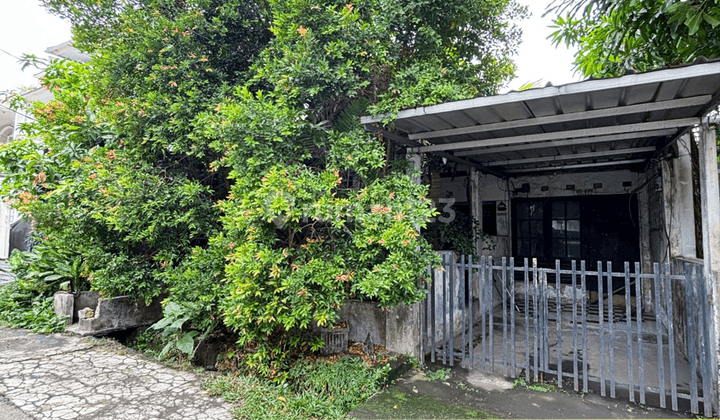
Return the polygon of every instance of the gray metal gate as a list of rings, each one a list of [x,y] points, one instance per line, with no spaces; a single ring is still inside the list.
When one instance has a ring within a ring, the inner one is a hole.
[[[590,382],[599,387],[601,395],[616,398],[619,391],[633,402],[652,405],[678,410],[678,400],[684,400],[691,412],[698,413],[701,402],[705,416],[711,417],[713,394],[708,307],[701,265],[687,263],[679,266],[685,272],[671,275],[670,264],[654,264],[653,273],[642,273],[639,263],[625,263],[622,271],[614,272],[610,262],[597,262],[597,270],[589,270],[584,261],[574,262],[565,270],[557,260],[554,268],[542,268],[524,258],[522,266],[516,266],[513,258],[502,258],[500,265],[494,265],[492,257],[471,261],[469,257],[461,256],[459,261],[445,255],[442,269],[431,269],[432,281],[427,284],[428,295],[422,303],[422,355],[451,366],[458,362],[468,368],[476,368],[513,378],[523,376],[527,382],[556,379],[558,387],[571,386],[576,391],[588,392]]]

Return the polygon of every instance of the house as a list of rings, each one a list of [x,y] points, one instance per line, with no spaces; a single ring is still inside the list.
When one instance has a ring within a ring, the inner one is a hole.
[[[399,111],[392,130],[382,125],[383,116],[362,118],[365,128],[406,147],[406,157],[419,169],[434,161],[437,173],[423,175],[431,185],[431,198],[445,198],[445,218],[456,212],[470,213],[490,236],[491,247],[478,244],[478,253],[495,262],[472,266],[467,259],[450,261],[450,286],[433,285],[427,305],[472,311],[473,299],[482,296],[471,321],[449,326],[450,332],[441,341],[443,359],[457,350],[464,361],[472,351],[472,325],[482,313],[482,345],[489,333],[490,353],[482,358],[494,362],[493,349],[503,347],[501,363],[515,375],[516,362],[523,363],[526,374],[553,371],[562,384],[563,375],[586,381],[593,373],[578,368],[577,353],[593,350],[576,346],[577,333],[588,334],[585,309],[599,309],[598,328],[589,332],[600,347],[596,380],[604,396],[606,383],[614,396],[616,383],[632,389],[630,399],[643,401],[650,386],[644,383],[643,344],[655,350],[655,391],[663,408],[668,400],[675,410],[679,399],[688,401],[696,413],[701,399],[707,416],[718,409],[717,368],[720,333],[720,243],[720,200],[715,128],[720,121],[715,112],[720,101],[720,61],[701,59],[692,64],[606,79],[597,79]],[[493,344],[493,314],[500,316],[501,307],[503,339],[508,343],[510,320],[535,322],[535,349],[531,349],[532,333],[520,337],[523,349],[506,350],[506,343]],[[453,280],[472,285],[477,272],[485,279],[461,292],[466,300],[444,297],[454,293]],[[523,284],[523,265],[540,278],[539,286]],[[447,328],[447,319],[428,309],[423,322],[438,322]],[[657,327],[654,343],[643,341],[644,330]],[[462,349],[452,343],[453,329],[463,332]],[[516,299],[537,307],[526,309],[523,319]],[[571,353],[550,348],[557,345],[569,347],[568,339],[574,342]],[[434,357],[439,341],[425,339]],[[421,327],[422,334],[433,334],[440,329]],[[625,351],[621,367],[613,357]],[[574,366],[564,371],[568,356]],[[689,362],[674,361],[681,353]],[[582,322],[576,318],[582,305]],[[558,358],[554,369],[548,361]],[[579,279],[582,261],[582,289]]]

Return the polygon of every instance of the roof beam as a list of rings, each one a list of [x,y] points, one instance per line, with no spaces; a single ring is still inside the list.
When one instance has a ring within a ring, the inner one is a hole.
[[[509,103],[591,92],[653,84],[685,79],[720,74],[720,62],[712,62],[710,63],[698,64],[629,75],[613,78],[590,80],[567,84],[562,86],[511,92],[501,95],[481,97],[466,100],[456,101],[425,107],[421,107],[399,111],[395,120],[417,117],[429,114],[434,114]],[[390,115],[382,114],[374,117],[361,117],[361,124],[372,124],[380,122]]]
[[[455,156],[469,156],[530,150],[535,149],[551,148],[576,145],[576,144],[609,142],[613,141],[645,138],[652,137],[662,137],[671,135],[677,133],[678,129],[667,129],[663,130],[653,130],[634,134],[629,139],[627,134],[622,134],[592,137],[585,137],[567,140],[560,140],[529,144],[523,144],[501,147],[495,147],[456,152]]]
[[[486,163],[486,166],[496,166],[519,165],[532,163],[580,159],[613,156],[629,154],[654,152],[657,148],[654,146],[650,146],[646,147],[611,150],[596,152],[581,153],[561,155],[530,158],[519,159],[500,161],[495,161]]]
[[[521,173],[543,172],[550,171],[561,171],[573,169],[580,169],[593,167],[614,166],[624,165],[645,162],[647,159],[630,159],[632,160],[613,161],[607,162],[591,163],[585,164],[563,165],[535,168],[508,170],[507,172],[512,174]]]
[[[405,146],[412,147],[419,147],[423,145],[418,142],[409,139],[403,136],[388,131],[382,128],[377,127],[373,125],[368,124],[364,125],[365,130],[373,133],[380,134],[384,137],[394,141]]]
[[[469,166],[474,167],[482,172],[494,175],[504,179],[508,178],[507,174],[499,170],[489,168],[478,163],[462,158],[456,156],[451,153],[445,152],[436,152],[435,155],[446,158],[448,160]],[[369,124],[364,127],[368,131],[380,134],[386,138],[409,147],[419,149],[420,143],[410,140],[402,136]]]
[[[693,126],[700,123],[700,118],[696,117],[662,121],[632,124],[566,131],[561,131],[555,132],[497,138],[450,143],[429,145],[420,147],[418,152],[429,152],[446,151],[462,149],[470,149],[478,147],[485,147],[523,143],[534,143],[552,140],[567,139],[605,135],[627,133],[629,134],[653,130],[683,127]]]
[[[410,134],[407,138],[414,140],[427,139],[484,132],[497,130],[510,129],[548,124],[615,116],[681,108],[704,105],[712,99],[712,95],[703,95],[694,97],[658,102],[645,103],[636,105],[616,107],[587,111],[533,118],[489,124]]]

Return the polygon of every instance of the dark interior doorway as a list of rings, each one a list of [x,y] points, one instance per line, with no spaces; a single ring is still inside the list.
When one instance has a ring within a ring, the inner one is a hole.
[[[570,269],[572,259],[576,260],[579,268],[580,261],[584,259],[588,270],[597,270],[597,261],[602,261],[604,270],[607,262],[612,262],[613,271],[623,271],[624,262],[634,263],[640,259],[637,198],[633,195],[604,195],[600,196],[584,196],[541,198],[515,198],[512,204],[513,216],[513,255],[516,259],[529,258],[537,258],[539,266],[548,267],[555,267],[555,259],[560,260],[562,269]],[[597,290],[596,280],[588,288]]]

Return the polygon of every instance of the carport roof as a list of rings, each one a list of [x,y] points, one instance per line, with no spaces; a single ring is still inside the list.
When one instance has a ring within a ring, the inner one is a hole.
[[[416,148],[420,152],[433,153],[503,176],[521,175],[551,171],[640,168],[695,125],[720,102],[720,59],[692,64],[606,79],[594,79],[563,85],[458,101],[400,111],[394,123],[394,133],[387,131],[381,123],[385,116],[363,117],[361,121],[368,130],[383,133],[394,140]]]

